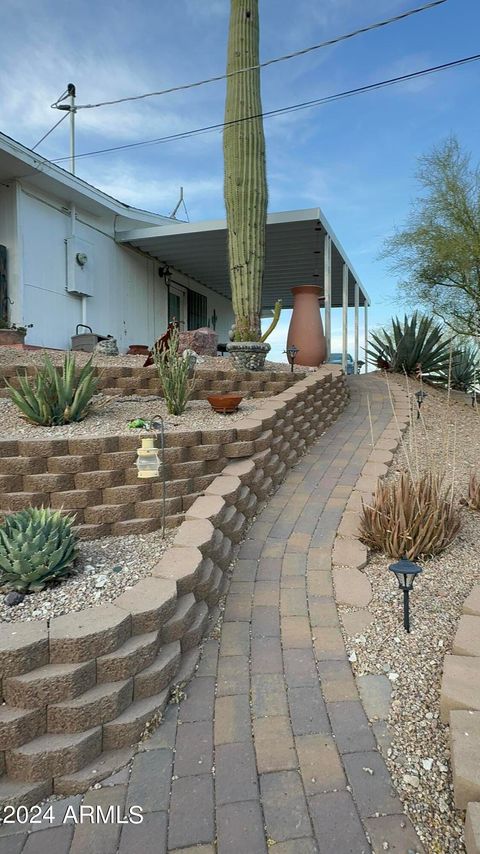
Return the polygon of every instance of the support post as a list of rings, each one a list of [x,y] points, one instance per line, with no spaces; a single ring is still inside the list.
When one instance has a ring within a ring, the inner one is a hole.
[[[359,287],[358,282],[355,282],[354,301],[354,370],[355,376],[358,372],[359,352]]]
[[[368,371],[368,358],[367,354],[368,340],[368,303],[365,299],[364,310],[364,333],[365,355],[365,364],[364,368],[366,374]]]
[[[75,102],[76,91],[75,85],[70,83],[68,86],[68,93],[70,97],[70,166],[70,170],[73,175],[75,174]]]
[[[411,632],[410,631],[409,605],[409,590],[404,588],[403,593],[403,599],[404,621],[404,628],[407,633]]]
[[[344,262],[343,267],[343,276],[342,299],[342,367],[345,373],[347,369],[348,332],[348,276],[349,272],[348,267]]]
[[[325,298],[324,302],[325,310],[325,328],[326,350],[326,359],[327,363],[331,354],[331,286],[331,237],[326,233],[324,240],[324,294]]]

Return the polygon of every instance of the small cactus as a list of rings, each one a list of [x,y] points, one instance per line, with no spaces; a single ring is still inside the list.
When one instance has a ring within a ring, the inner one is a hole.
[[[77,554],[77,539],[71,530],[75,517],[63,515],[59,510],[31,507],[6,516],[0,528],[0,588],[6,592],[14,590],[22,594],[42,590],[47,583],[51,583],[70,573]]]
[[[192,371],[190,358],[185,358],[178,352],[179,346],[179,335],[178,328],[173,328],[169,339],[168,348],[160,351],[154,347],[153,354],[155,364],[162,386],[163,393],[169,415],[182,415],[192,394],[194,385],[190,378]]]

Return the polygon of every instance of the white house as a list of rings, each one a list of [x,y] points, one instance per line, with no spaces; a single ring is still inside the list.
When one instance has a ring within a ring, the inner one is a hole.
[[[115,336],[122,352],[132,344],[150,344],[165,331],[169,319],[176,316],[184,330],[208,325],[218,333],[219,342],[226,342],[233,318],[228,268],[226,221],[187,223],[134,208],[118,201],[0,133],[0,317],[19,325],[33,324],[26,341],[33,345],[68,349],[78,324],[88,324],[96,333]],[[268,214],[266,241],[266,261],[263,288],[263,309],[270,310],[280,297],[285,308],[293,307],[291,288],[308,283],[323,288],[327,350],[330,354],[331,308],[343,308],[343,358],[346,365],[348,307],[354,307],[355,362],[359,352],[359,308],[364,307],[364,332],[366,341],[368,295],[345,252],[320,208]],[[6,254],[6,275],[2,275],[2,259]]]
[[[221,341],[226,341],[233,317],[230,299],[217,293],[183,273],[173,269],[165,276],[166,265],[140,249],[116,241],[119,232],[175,224],[176,220],[133,208],[116,200],[77,177],[51,163],[8,137],[0,134],[0,246],[6,247],[6,287],[0,294],[2,317],[18,325],[34,324],[27,337],[28,344],[67,349],[78,324],[87,324],[100,334],[111,334],[117,339],[121,352],[131,344],[152,344],[166,329],[170,300],[170,315],[182,321],[182,329],[214,325]]]

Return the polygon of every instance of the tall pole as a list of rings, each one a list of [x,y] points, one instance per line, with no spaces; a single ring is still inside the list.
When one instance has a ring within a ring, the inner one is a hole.
[[[326,359],[327,363],[331,354],[331,267],[331,237],[326,233],[324,239],[324,292],[325,300],[324,304],[325,308],[325,328],[326,350]]]
[[[347,368],[348,333],[348,280],[349,272],[348,267],[344,262],[343,266],[342,309],[342,367],[346,374]]]
[[[69,109],[70,113],[70,172],[75,175],[75,105],[76,89],[74,83],[69,83],[67,88],[68,94],[70,97],[70,105]]]
[[[359,350],[359,287],[358,282],[355,282],[354,301],[354,370],[355,376],[358,372]]]
[[[368,357],[367,353],[368,343],[368,302],[365,298],[364,309],[364,333],[365,355],[365,364],[364,369],[366,374],[368,371]]]

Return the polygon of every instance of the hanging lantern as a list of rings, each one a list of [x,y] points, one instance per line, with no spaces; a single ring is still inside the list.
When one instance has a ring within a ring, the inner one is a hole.
[[[161,465],[159,457],[159,450],[154,443],[154,438],[150,437],[142,438],[142,445],[137,451],[137,459],[136,463],[139,478],[154,478],[159,476]]]

